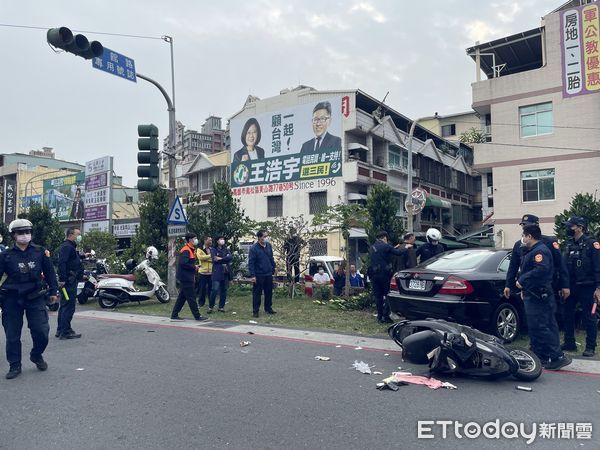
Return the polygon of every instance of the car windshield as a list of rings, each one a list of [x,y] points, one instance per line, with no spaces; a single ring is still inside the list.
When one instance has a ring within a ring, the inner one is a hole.
[[[477,250],[466,251],[453,251],[445,253],[436,259],[422,266],[420,266],[430,270],[457,271],[467,271],[472,270],[479,266],[491,253],[487,251]]]

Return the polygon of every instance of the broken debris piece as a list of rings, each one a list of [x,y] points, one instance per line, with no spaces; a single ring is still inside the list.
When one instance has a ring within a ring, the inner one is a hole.
[[[241,347],[245,347],[250,345],[252,343],[249,341],[241,341],[240,344]]]
[[[331,358],[330,357],[322,356],[315,356],[315,360],[320,361],[330,361]]]
[[[358,362],[356,359],[352,367],[356,370],[364,374],[371,374],[371,367],[366,363],[362,361]]]

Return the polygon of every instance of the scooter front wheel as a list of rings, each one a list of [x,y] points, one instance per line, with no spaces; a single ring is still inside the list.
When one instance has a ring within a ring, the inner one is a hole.
[[[517,361],[519,368],[514,375],[515,378],[524,381],[533,381],[538,378],[542,373],[543,367],[538,357],[531,351],[527,349],[516,347],[508,347],[507,349],[511,356]]]
[[[165,286],[160,286],[155,293],[157,299],[162,303],[168,303],[170,299],[170,295]]]

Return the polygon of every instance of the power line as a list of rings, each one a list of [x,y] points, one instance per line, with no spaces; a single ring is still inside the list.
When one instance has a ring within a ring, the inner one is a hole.
[[[114,33],[96,31],[84,30],[71,30],[79,33],[83,33],[114,36],[124,37],[145,39],[160,40],[165,40],[161,37],[151,36]],[[20,28],[24,29],[28,29],[47,30],[54,27],[42,27],[22,25],[10,24],[6,24],[0,23],[0,27]]]
[[[571,126],[566,126],[554,125],[546,127],[548,128],[571,129],[592,130],[600,130],[600,127],[589,127]],[[490,127],[499,126],[512,126],[521,127],[521,124],[517,124],[501,123],[493,122],[484,126],[492,126]],[[457,123],[477,125],[482,126],[482,122],[462,121],[452,121],[452,123],[448,123],[449,126],[453,123]]]
[[[491,141],[493,142],[477,143],[479,145],[493,145],[514,147],[531,148],[549,149],[558,150],[579,151],[596,152],[600,153],[600,149],[578,148],[565,147],[549,146],[544,146],[528,145],[518,144],[500,143]]]

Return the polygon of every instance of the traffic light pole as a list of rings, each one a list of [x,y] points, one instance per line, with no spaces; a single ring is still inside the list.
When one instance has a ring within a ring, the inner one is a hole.
[[[152,84],[157,87],[164,97],[167,103],[169,115],[169,149],[168,162],[169,178],[168,182],[169,196],[169,206],[174,203],[176,194],[175,177],[175,152],[176,126],[175,109],[170,97],[162,86],[154,80],[137,72],[136,76]],[[175,237],[168,237],[168,276],[167,287],[171,296],[176,295],[176,270],[175,266],[176,260]]]

